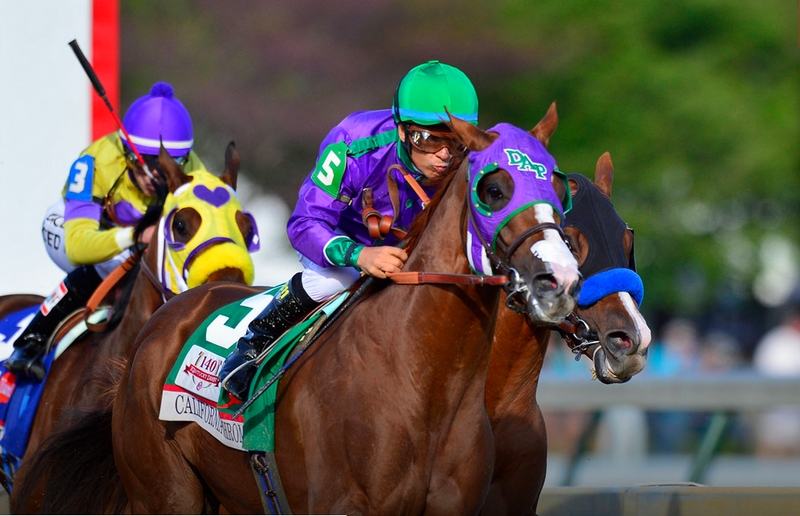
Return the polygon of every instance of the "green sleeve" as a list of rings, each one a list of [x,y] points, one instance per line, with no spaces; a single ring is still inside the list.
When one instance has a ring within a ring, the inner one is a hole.
[[[357,261],[360,253],[364,246],[357,243],[351,239],[345,236],[338,236],[330,241],[325,247],[324,254],[327,259],[332,265],[342,267],[349,266],[357,268]]]

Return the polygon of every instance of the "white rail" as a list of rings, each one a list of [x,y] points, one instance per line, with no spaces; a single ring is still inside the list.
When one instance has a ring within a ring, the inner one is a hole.
[[[574,485],[576,475],[586,451],[586,443],[596,430],[602,413],[611,417],[604,418],[613,428],[609,454],[615,457],[642,458],[646,455],[646,442],[641,439],[647,434],[643,417],[643,411],[697,411],[714,413],[695,452],[687,477],[679,479],[704,484],[710,464],[714,458],[719,442],[727,431],[728,424],[735,413],[766,411],[776,406],[800,406],[800,377],[790,378],[767,377],[748,369],[738,372],[697,376],[661,377],[637,376],[624,384],[604,385],[587,377],[542,375],[536,397],[543,410],[549,412],[587,411],[595,414],[586,424],[583,433],[568,461],[561,485]]]
[[[647,410],[732,411],[758,411],[780,405],[800,405],[800,377],[790,378],[769,377],[750,371],[698,376],[683,376],[663,378],[636,376],[624,384],[605,385],[596,380],[592,381],[587,377],[568,377],[543,374],[539,383],[537,399],[542,409],[563,411],[584,410],[603,410],[623,406],[632,406]]]

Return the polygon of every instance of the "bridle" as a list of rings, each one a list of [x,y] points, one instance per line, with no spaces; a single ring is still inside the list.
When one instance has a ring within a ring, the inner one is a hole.
[[[575,356],[575,361],[579,361],[582,354],[591,358],[595,352],[601,345],[599,338],[596,332],[592,331],[588,324],[573,311],[567,317],[564,321],[555,327],[572,352]]]
[[[505,259],[498,255],[485,240],[479,231],[474,232],[494,270],[500,273],[491,275],[434,273],[418,272],[400,272],[391,274],[387,277],[397,284],[465,284],[481,286],[502,286],[507,293],[506,306],[516,313],[524,313],[527,309],[528,287],[521,277],[518,271],[508,263],[511,258],[525,240],[538,233],[551,229],[556,230],[566,244],[567,240],[561,227],[553,222],[544,222],[535,225],[523,232],[505,249],[501,242],[497,244]],[[470,192],[467,188],[461,215],[462,224],[462,248],[467,249],[466,236],[470,222],[474,216],[470,201]]]
[[[498,242],[498,247],[502,250],[506,260],[500,259],[480,237],[481,243],[492,261],[491,255],[497,259],[496,269],[503,271],[509,276],[509,281],[504,285],[507,295],[506,302],[506,306],[513,311],[517,313],[523,313],[526,309],[526,300],[528,292],[527,284],[520,277],[518,272],[505,262],[509,260],[525,240],[537,233],[550,229],[555,230],[560,236],[564,242],[568,244],[567,240],[562,228],[553,222],[544,222],[535,225],[525,231],[520,235],[504,251],[502,244]],[[495,260],[491,262],[495,265]]]

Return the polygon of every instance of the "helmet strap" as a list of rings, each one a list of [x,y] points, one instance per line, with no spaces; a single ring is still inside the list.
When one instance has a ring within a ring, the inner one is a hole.
[[[399,139],[399,133],[398,138],[400,145],[398,145],[398,156],[407,169],[418,175],[423,175],[414,164],[411,157],[412,147],[408,133],[408,123],[399,122],[398,126],[402,125],[405,136],[405,141]]]
[[[401,122],[399,112],[399,94],[400,86],[398,83],[394,96],[392,107],[392,112],[395,123],[399,125]]]

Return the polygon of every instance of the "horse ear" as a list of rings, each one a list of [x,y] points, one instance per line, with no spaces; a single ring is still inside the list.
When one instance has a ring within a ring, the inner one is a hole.
[[[161,169],[166,176],[167,184],[169,190],[172,194],[180,186],[191,181],[191,177],[184,173],[173,158],[169,154],[162,143],[159,153],[158,161]]]
[[[444,108],[447,113],[450,121],[445,121],[446,125],[452,130],[460,141],[471,151],[480,151],[490,146],[493,141],[499,136],[497,133],[490,133],[484,131],[464,120],[458,118],[449,113],[446,107]]]
[[[614,170],[609,151],[605,152],[598,160],[594,179],[594,183],[601,192],[609,198],[611,198],[612,186],[614,174]]]
[[[578,182],[572,179],[568,179],[571,195],[574,198],[577,194],[579,187]]]
[[[556,105],[554,101],[550,106],[546,114],[534,128],[529,131],[529,134],[536,138],[546,147],[548,146],[550,138],[555,131],[558,123],[558,117]]]
[[[226,149],[225,156],[225,169],[220,178],[223,182],[231,187],[235,191],[237,187],[238,172],[240,167],[240,157],[234,141],[230,141]]]

